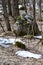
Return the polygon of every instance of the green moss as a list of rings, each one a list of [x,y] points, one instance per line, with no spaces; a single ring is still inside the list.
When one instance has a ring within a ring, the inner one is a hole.
[[[16,46],[22,49],[26,49],[26,46],[22,43],[18,41],[15,43],[15,47]]]
[[[25,21],[25,20],[22,15],[20,15],[16,18],[16,22],[17,20],[21,20]]]
[[[17,20],[21,20],[21,16],[19,16],[18,15]]]

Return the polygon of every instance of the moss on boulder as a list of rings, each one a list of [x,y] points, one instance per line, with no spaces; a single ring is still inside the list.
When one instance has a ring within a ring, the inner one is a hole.
[[[38,26],[36,22],[34,24],[33,19],[31,16],[25,15],[23,16],[19,16],[17,19],[17,20],[14,25],[14,33],[18,36],[23,36],[28,34],[29,35],[34,35],[32,34],[36,35],[40,35],[40,32]]]
[[[22,43],[18,41],[15,43],[15,47],[16,46],[22,49],[26,49],[26,46]]]

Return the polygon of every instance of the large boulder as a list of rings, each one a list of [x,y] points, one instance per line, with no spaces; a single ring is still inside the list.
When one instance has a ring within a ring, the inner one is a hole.
[[[21,36],[27,34],[27,22],[24,20],[22,20],[18,21],[18,19],[14,25],[14,30],[15,34]]]
[[[17,20],[14,25],[14,33],[18,36],[22,36],[28,34],[34,35],[32,34],[37,35],[40,33],[40,32],[38,28],[38,26],[36,22],[34,23],[33,24],[33,19],[30,17],[26,15],[22,17],[19,16]]]

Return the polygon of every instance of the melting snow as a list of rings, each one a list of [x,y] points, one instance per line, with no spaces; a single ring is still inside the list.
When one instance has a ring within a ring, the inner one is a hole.
[[[0,45],[4,47],[8,47],[12,44],[15,44],[16,41],[18,41],[22,43],[26,43],[24,42],[19,38],[14,39],[16,38],[5,38],[1,37],[0,40]],[[42,36],[34,36],[34,38],[41,39],[42,39]]]
[[[35,54],[28,51],[17,51],[15,54],[19,55],[17,56],[28,57],[32,57],[37,59],[41,58],[42,55],[40,54]]]
[[[39,8],[36,2],[36,7],[34,8],[38,9]]]
[[[1,37],[0,40],[0,45],[4,47],[8,47],[12,44],[15,44],[16,40],[17,41],[24,43],[20,38],[14,39],[16,38],[5,38]]]
[[[0,13],[2,13],[2,10],[0,10]]]
[[[21,6],[23,5],[19,5],[19,8],[23,7]]]
[[[41,39],[42,39],[42,36],[34,36],[34,38]]]

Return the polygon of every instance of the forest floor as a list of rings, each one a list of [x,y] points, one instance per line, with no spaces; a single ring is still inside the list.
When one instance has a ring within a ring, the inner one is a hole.
[[[10,47],[7,48],[4,48],[4,47],[0,46],[0,65],[43,65],[43,57],[41,59],[34,59],[34,58],[23,58],[23,57],[18,56],[15,54],[17,50],[17,51],[22,49],[19,48],[14,46],[14,45],[11,45]],[[38,44],[38,42],[41,41],[39,39],[32,39],[30,40],[30,39],[22,38],[22,41],[25,41],[26,43],[25,44],[28,49],[30,47],[30,51],[35,53],[40,52],[40,54],[43,54],[43,45],[41,44],[41,42]],[[5,25],[5,21],[3,15],[1,18],[2,18],[1,24],[2,23],[3,26],[5,31],[7,31],[6,25]],[[11,16],[9,17],[10,23],[13,32],[13,24],[14,24],[14,19]],[[41,32],[41,22],[37,21],[38,26]],[[0,25],[0,36],[4,33]],[[13,37],[14,38],[15,36],[12,36],[10,35],[10,37]],[[43,28],[42,28],[42,31],[43,31]],[[4,36],[5,38],[6,36]],[[33,50],[31,48],[33,48]],[[34,49],[36,49],[35,51]],[[42,22],[43,23],[43,22]],[[42,27],[43,27],[43,26]],[[12,34],[13,34],[13,33]],[[21,38],[21,37],[20,37]],[[36,51],[37,50],[37,51]]]

